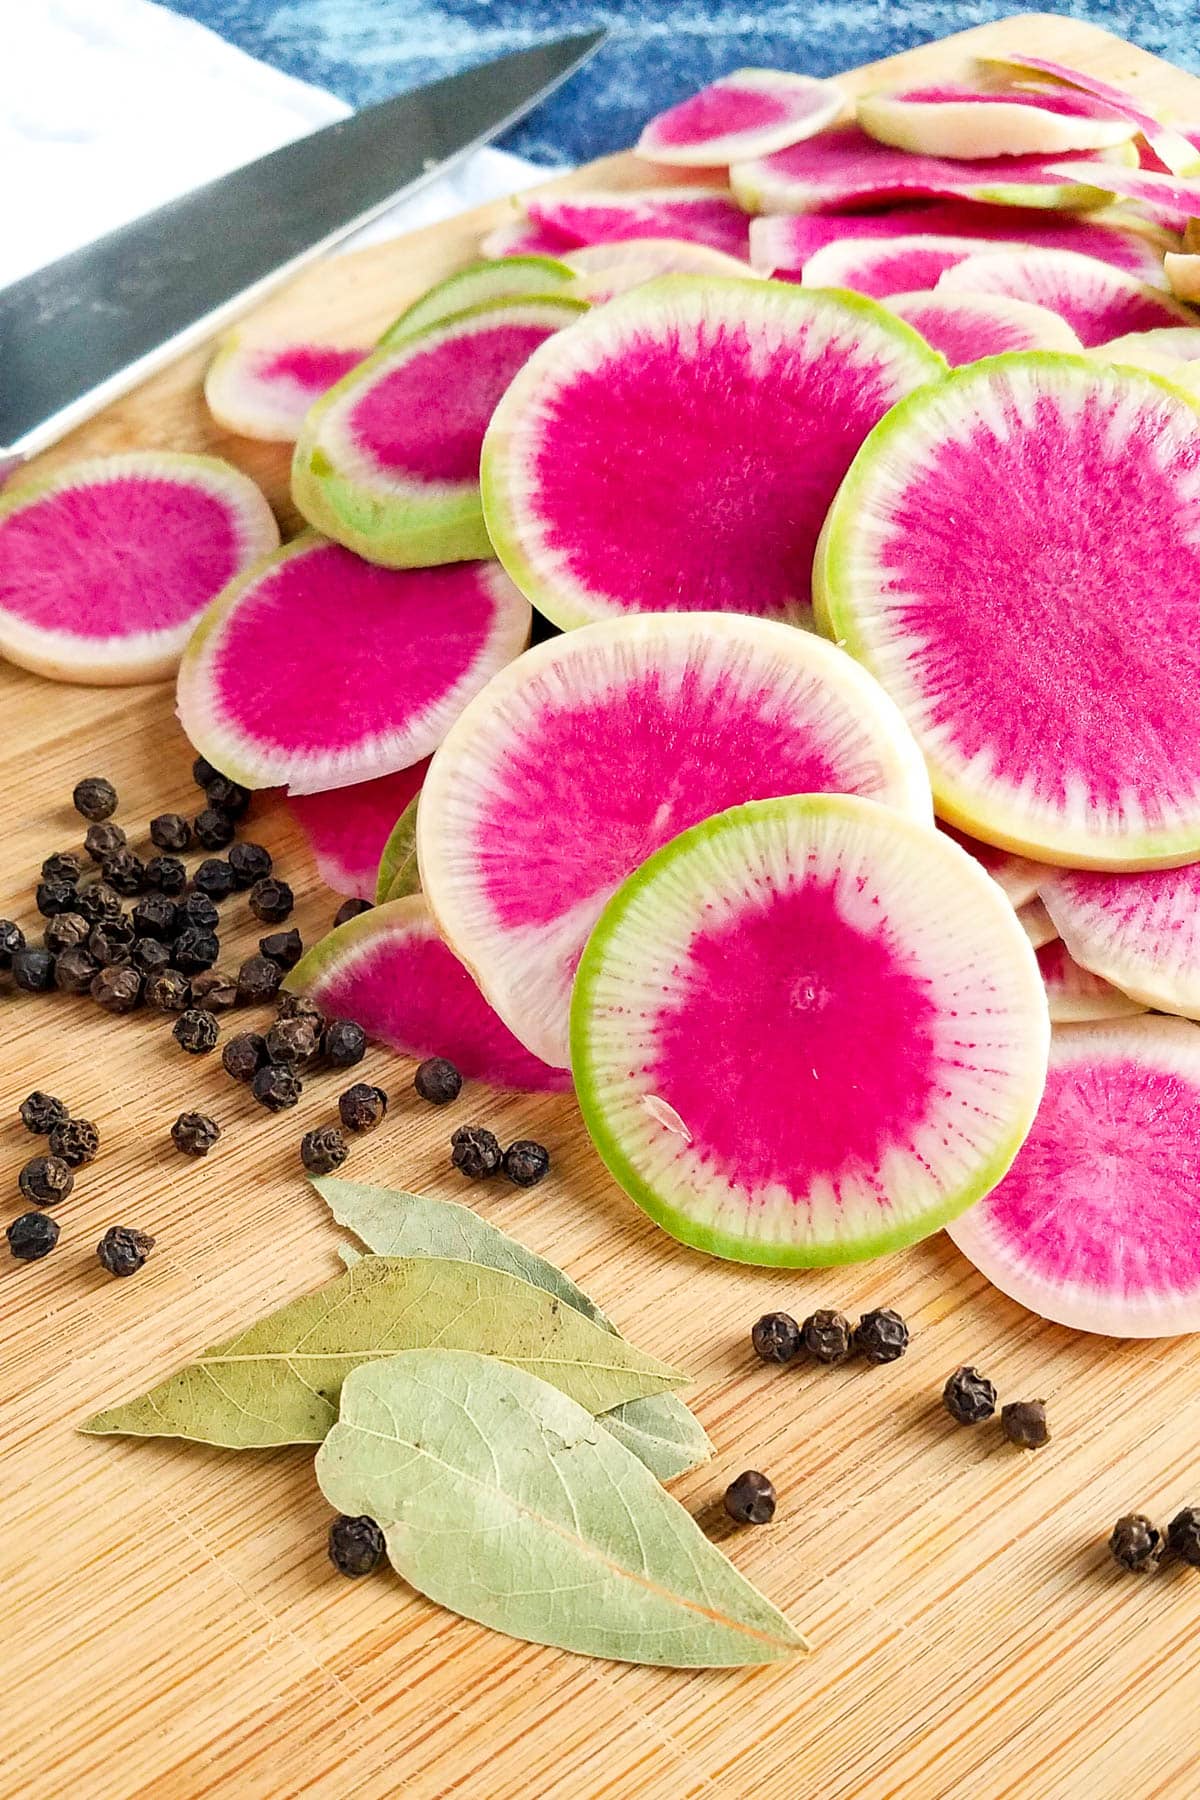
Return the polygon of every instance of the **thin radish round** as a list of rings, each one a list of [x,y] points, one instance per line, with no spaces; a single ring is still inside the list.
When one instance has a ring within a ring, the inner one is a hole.
[[[767,69],[741,68],[653,118],[641,133],[633,153],[659,165],[693,167],[727,166],[733,161],[778,150],[822,130],[836,118],[845,104],[844,94],[833,84],[802,75]]]
[[[384,349],[476,306],[507,300],[560,295],[576,298],[573,272],[564,262],[551,256],[536,255],[510,255],[501,261],[483,260],[472,264],[431,287],[410,304],[383,333],[377,346]]]
[[[1044,882],[1041,891],[1053,923],[1077,962],[1151,1008],[1200,1019],[1200,863],[1181,867],[1136,874],[1107,874],[1082,870],[1057,870]]]
[[[885,144],[920,155],[965,160],[1034,154],[1051,155],[1108,148],[1130,141],[1138,128],[1131,120],[1114,117],[1088,98],[1065,91],[981,90],[951,85],[864,96],[857,103],[857,121],[870,136]]]
[[[354,348],[305,340],[250,344],[234,333],[223,342],[207,371],[204,386],[205,402],[212,417],[226,430],[264,441],[294,442],[311,405],[369,355],[369,347]]]
[[[714,274],[750,279],[757,275],[748,264],[706,245],[667,239],[642,239],[584,246],[566,253],[566,260],[575,275],[574,294],[592,304],[600,304],[664,274]]]
[[[539,226],[521,216],[506,221],[487,232],[480,241],[479,250],[482,259],[496,260],[512,257],[544,257],[557,261],[564,251],[572,247],[576,241],[571,236]]]
[[[1097,347],[1095,354],[1111,355],[1111,360],[1120,361],[1125,353],[1145,350],[1172,361],[1190,362],[1200,359],[1200,325],[1188,327],[1169,327],[1128,334]]]
[[[1185,173],[1200,166],[1200,152],[1183,134],[1164,124],[1152,110],[1143,106],[1125,89],[1103,81],[1092,75],[1038,56],[993,56],[981,58],[984,68],[999,69],[1010,76],[1043,78],[1089,96],[1135,125],[1162,168],[1177,173]]]
[[[978,293],[1018,299],[1039,305],[1064,317],[1085,347],[1103,344],[1125,333],[1192,324],[1192,319],[1184,307],[1159,290],[1085,256],[1064,250],[1034,249],[991,253],[960,261],[938,278],[937,289],[944,293]]]
[[[576,192],[556,196],[536,191],[525,198],[525,207],[532,224],[579,245],[647,238],[670,238],[706,244],[744,260],[748,254],[748,219],[725,188],[680,185],[658,189]]]
[[[1036,349],[1078,351],[1081,347],[1078,337],[1066,320],[1043,306],[1001,296],[938,292],[890,294],[883,304],[912,326],[954,368],[995,354]]]
[[[417,795],[428,766],[426,759],[403,770],[326,792],[289,796],[288,805],[309,840],[322,880],[338,894],[375,901],[380,860],[398,819]]]
[[[932,289],[942,274],[959,262],[1004,249],[1019,250],[1021,245],[998,242],[991,252],[984,249],[978,239],[935,234],[913,235],[884,240],[857,240],[852,235],[813,254],[805,264],[800,284],[807,287],[841,287],[878,299],[894,294]]]
[[[1182,234],[1192,216],[1200,216],[1200,179],[1196,176],[1180,177],[1142,169],[1090,163],[1050,164],[1047,179],[1067,181],[1072,179],[1086,183],[1101,182],[1110,196],[1137,203],[1151,221],[1170,231]]]
[[[1047,873],[1046,866],[983,843],[950,825],[942,823],[939,828],[969,853],[1001,888],[1014,908],[1019,910],[1038,897],[1040,886]]]
[[[1133,1016],[1145,1012],[1145,1007],[1086,969],[1073,958],[1062,939],[1057,937],[1037,949],[1038,966],[1046,991],[1051,1024],[1071,1024]]]

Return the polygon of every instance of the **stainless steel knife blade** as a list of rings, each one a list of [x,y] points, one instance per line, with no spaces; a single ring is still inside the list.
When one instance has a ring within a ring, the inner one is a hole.
[[[0,481],[25,457],[48,445],[195,342],[200,341],[311,259],[519,119],[570,75],[601,44],[603,31],[571,36],[517,52],[372,106],[282,147],[155,210],[0,291]]]

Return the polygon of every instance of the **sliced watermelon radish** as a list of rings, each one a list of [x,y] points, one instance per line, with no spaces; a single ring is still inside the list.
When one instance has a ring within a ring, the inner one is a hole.
[[[585,303],[562,296],[504,300],[468,309],[373,355],[330,391],[309,413],[296,447],[292,476],[293,500],[312,526],[373,561],[392,567],[417,567],[491,555],[479,497],[479,448],[497,400],[534,349],[586,311]]]
[[[428,765],[424,760],[410,767],[367,781],[325,792],[290,796],[288,805],[309,839],[322,880],[338,894],[375,901],[380,860],[397,821],[417,795]]]
[[[927,778],[915,747],[884,694],[844,654],[812,636],[775,622],[721,614],[626,616],[539,644],[493,682],[459,720],[430,766],[416,823],[422,884],[445,937],[517,1036],[548,1063],[567,1062],[567,1008],[575,966],[587,934],[617,884],[676,832],[735,802],[792,792],[836,790],[865,794],[927,822],[931,817]]]
[[[1036,249],[989,253],[957,262],[938,279],[938,292],[989,294],[1024,300],[1045,307],[1066,320],[1084,346],[1100,345],[1126,333],[1189,324],[1187,310],[1162,292],[1085,256],[1064,250]]]
[[[1057,870],[1042,884],[1043,899],[1058,931],[1076,961],[1148,1007],[1200,1019],[1200,863],[1187,866],[1138,874],[1107,874],[1081,870]]]
[[[420,795],[413,796],[397,819],[386,839],[378,862],[373,897],[376,905],[420,892],[420,877],[417,859],[416,826]]]
[[[574,238],[533,224],[522,215],[506,221],[485,234],[480,243],[480,256],[485,259],[500,259],[512,256],[520,257],[531,256],[557,260],[565,250],[574,246]]]
[[[1094,348],[1091,353],[1095,358],[1115,363],[1125,363],[1172,373],[1180,366],[1200,361],[1200,326],[1171,327],[1127,334]]]
[[[249,788],[288,786],[294,794],[341,788],[410,767],[431,753],[468,700],[526,645],[530,629],[530,607],[495,563],[471,563],[414,571],[390,570],[365,562],[340,546],[306,534],[228,587],[195,629],[179,672],[179,716],[191,743],[221,771]]]
[[[267,441],[294,442],[306,414],[315,401],[369,355],[369,347],[351,348],[313,341],[283,341],[273,344],[246,344],[236,332],[224,341],[205,374],[204,395],[209,412],[220,426],[239,435]]]
[[[1044,904],[1038,897],[1019,908],[1017,915],[1022,928],[1034,949],[1039,949],[1053,941],[1059,934]]]
[[[252,481],[227,463],[212,458],[157,451],[127,453],[75,463],[48,477],[13,481],[0,496],[0,654],[15,664],[56,680],[106,686],[166,679],[172,675],[199,616],[226,584],[279,544],[278,526],[264,497]]]
[[[866,300],[757,281],[672,275],[623,295],[540,348],[509,387],[487,431],[482,463],[483,506],[495,553],[542,613],[564,628],[618,613],[705,609],[808,620],[813,550],[825,511],[867,430],[907,391],[942,374],[946,365],[909,328]]]
[[[719,274],[748,279],[757,276],[747,263],[703,244],[666,239],[641,239],[585,246],[566,253],[566,261],[575,275],[575,296],[597,305],[665,274]]]
[[[1101,180],[1111,196],[1137,203],[1152,221],[1169,231],[1182,233],[1191,217],[1200,215],[1200,178],[1175,176],[1141,169],[1091,163],[1056,163],[1050,166],[1049,178],[1063,180],[1074,179],[1086,183]]]
[[[288,989],[308,994],[328,1013],[357,1021],[369,1037],[402,1055],[419,1059],[435,1054],[450,1059],[464,1076],[508,1088],[556,1092],[571,1083],[566,1070],[551,1068],[529,1055],[491,1010],[469,975],[440,938],[422,898],[416,895],[373,908],[334,930],[307,953],[287,978]]]
[[[473,307],[505,300],[534,298],[559,294],[574,297],[574,274],[566,264],[550,255],[509,255],[503,261],[483,260],[474,263],[438,283],[412,302],[393,322],[380,337],[378,348],[388,347]]]
[[[1133,121],[1114,116],[1088,97],[1065,90],[1033,91],[1012,88],[990,91],[950,85],[863,96],[857,103],[857,122],[873,139],[918,155],[967,160],[1031,154],[1050,155],[1107,148],[1129,141],[1138,129]]]
[[[1164,258],[1164,270],[1170,290],[1175,297],[1182,301],[1194,303],[1200,302],[1200,254],[1168,252]]]
[[[1200,152],[1179,132],[1163,124],[1154,112],[1144,107],[1126,90],[1054,61],[1035,56],[993,56],[980,59],[984,68],[1001,69],[1007,74],[1043,78],[1092,97],[1113,112],[1134,124],[1163,168],[1174,173],[1184,173],[1200,166]]]
[[[1200,1248],[1198,1241],[1197,1141],[1200,1136],[1200,1028],[1183,1020],[1143,1017],[1061,1028],[1054,1035],[1044,1098],[1036,1122],[1007,1177],[989,1196],[952,1224],[949,1233],[963,1254],[1003,1293],[1044,1318],[1080,1330],[1126,1338],[1170,1336],[1200,1328]]]
[[[992,249],[982,251],[978,239],[935,234],[902,236],[888,240],[856,239],[851,235],[814,253],[805,264],[800,283],[807,287],[842,287],[877,299],[897,294],[932,289],[942,274],[961,261],[1004,250],[1019,250],[1022,246],[999,241]]]
[[[741,68],[653,118],[642,132],[633,153],[646,160],[668,166],[715,167],[778,150],[822,130],[836,118],[845,104],[845,95],[832,83],[776,70]]]
[[[953,368],[994,354],[1035,349],[1078,351],[1081,347],[1079,338],[1064,318],[1042,306],[1008,297],[976,294],[921,291],[889,295],[883,304],[913,327]]]
[[[571,1063],[584,1120],[604,1162],[628,1194],[676,1238],[716,1254],[748,1262],[817,1265],[877,1255],[928,1235],[989,1190],[1008,1168],[1034,1118],[1045,1074],[1050,1022],[1033,952],[1003,895],[972,860],[947,838],[860,797],[802,794],[733,808],[682,833],[633,874],[608,903],[581,958],[571,1010]]]
[[[1014,909],[1020,909],[1038,897],[1039,888],[1047,873],[1046,866],[1002,850],[973,838],[951,825],[941,823],[939,828],[978,861],[1006,895]]]
[[[901,403],[864,444],[831,510],[813,572],[819,616],[829,633],[860,657],[899,704],[925,753],[940,814],[980,838],[1058,865],[1135,868],[1172,865],[1200,856],[1200,637],[1195,630],[1195,596],[1200,587],[1200,499],[1196,478],[1199,415],[1192,400],[1149,373],[1043,352],[994,358],[956,371]]]
[[[1144,1012],[1146,1008],[1080,965],[1071,955],[1062,939],[1057,937],[1036,950],[1037,962],[1046,992],[1051,1024],[1073,1024],[1132,1016]]]
[[[524,205],[531,222],[542,229],[566,237],[578,245],[646,238],[670,238],[706,244],[744,260],[748,255],[748,219],[725,188],[680,186],[655,189],[551,195],[535,192],[525,197]]]
[[[1073,162],[1035,157],[996,158],[967,164],[947,158],[919,157],[878,143],[855,124],[847,122],[773,155],[732,165],[730,179],[734,194],[748,211],[782,213],[851,210],[926,197],[956,199],[1025,207],[1081,210],[1106,204],[1113,190],[1098,183],[1098,160],[1078,164],[1086,172],[1076,178]]]

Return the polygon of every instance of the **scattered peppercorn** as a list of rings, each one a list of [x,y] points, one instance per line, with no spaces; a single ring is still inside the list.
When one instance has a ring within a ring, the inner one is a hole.
[[[333,919],[333,926],[336,928],[372,909],[372,905],[369,901],[359,898],[350,898],[343,902],[336,912]]]
[[[186,976],[177,968],[169,967],[149,977],[145,983],[143,996],[146,1003],[157,1010],[170,1013],[179,1013],[187,1010],[192,1000],[191,986]]]
[[[228,1011],[236,1005],[238,997],[237,985],[233,977],[216,970],[208,970],[197,975],[192,982],[192,992],[195,1003],[212,1012]]]
[[[1167,1545],[1172,1554],[1194,1567],[1200,1567],[1200,1508],[1188,1507],[1183,1509],[1170,1521],[1167,1534]]]
[[[236,843],[229,849],[228,860],[233,870],[237,887],[244,889],[271,874],[273,859],[265,847],[256,843]]]
[[[242,964],[237,975],[237,991],[240,999],[247,1004],[254,1004],[273,999],[278,992],[284,973],[277,963],[259,953],[247,958]]]
[[[293,968],[303,955],[304,945],[298,930],[292,928],[265,935],[259,942],[260,952],[279,964],[285,971]]]
[[[232,869],[227,860],[214,857],[203,860],[193,875],[194,887],[213,901],[219,901],[228,897],[234,890],[236,883]]]
[[[470,1180],[486,1179],[496,1174],[501,1167],[503,1155],[498,1139],[490,1130],[476,1125],[467,1125],[457,1129],[451,1136],[451,1162]]]
[[[211,807],[204,807],[191,823],[195,842],[204,849],[215,851],[223,850],[232,843],[236,833],[235,823],[229,816]]]
[[[172,952],[170,947],[157,938],[143,936],[135,939],[130,951],[130,960],[133,967],[146,976],[161,972],[172,963]]]
[[[176,938],[172,950],[172,957],[174,965],[189,975],[208,969],[216,962],[220,952],[219,938],[211,931],[197,926],[186,926]]]
[[[11,967],[13,956],[25,947],[25,935],[21,928],[12,920],[2,919],[0,923],[0,970]]]
[[[251,910],[263,923],[274,924],[282,923],[291,912],[294,905],[294,895],[290,885],[278,877],[268,876],[255,883],[250,891],[249,902]]]
[[[794,1317],[783,1312],[773,1312],[761,1316],[752,1327],[751,1340],[754,1351],[763,1361],[784,1364],[792,1362],[803,1347],[801,1329]]]
[[[976,1425],[992,1417],[996,1410],[997,1392],[994,1384],[972,1366],[964,1365],[955,1370],[944,1386],[942,1399],[945,1409],[956,1422],[963,1425]]]
[[[1114,1559],[1125,1569],[1134,1573],[1147,1573],[1156,1569],[1163,1547],[1163,1535],[1148,1517],[1133,1513],[1119,1518],[1109,1539],[1109,1549]]]
[[[83,872],[83,860],[76,852],[57,852],[46,857],[41,866],[41,873],[43,881],[78,884]]]
[[[320,1049],[321,1035],[312,1019],[301,1017],[287,1019],[277,1019],[266,1034],[267,1057],[273,1062],[301,1065],[311,1061]]]
[[[194,784],[201,789],[206,789],[211,782],[218,778],[220,772],[203,756],[197,756],[193,763],[191,773]]]
[[[67,950],[86,944],[91,928],[88,920],[80,912],[64,912],[48,920],[43,935],[43,942],[46,949],[56,956]]]
[[[166,813],[151,819],[149,832],[152,843],[161,850],[179,853],[188,849],[191,842],[191,827],[186,817],[179,813]]]
[[[1006,1403],[1001,1410],[1001,1426],[1005,1437],[1009,1442],[1022,1449],[1032,1449],[1044,1446],[1050,1439],[1045,1403],[1040,1401]]]
[[[300,1153],[303,1166],[308,1172],[315,1175],[329,1175],[347,1161],[348,1149],[344,1135],[337,1127],[330,1125],[310,1131],[301,1140]]]
[[[197,1112],[184,1112],[179,1115],[171,1128],[171,1138],[176,1148],[188,1155],[199,1158],[205,1157],[221,1136],[219,1126],[211,1117]]]
[[[38,910],[44,917],[49,918],[77,910],[79,891],[74,883],[65,881],[43,881],[36,887],[35,902]]]
[[[19,1171],[18,1183],[21,1194],[28,1201],[37,1206],[53,1206],[67,1198],[73,1189],[75,1177],[72,1168],[62,1158],[52,1155],[43,1155],[32,1158]]]
[[[122,848],[103,860],[102,871],[106,882],[122,895],[130,896],[140,894],[145,886],[145,863],[135,852],[128,848]]]
[[[118,1277],[127,1277],[141,1269],[156,1241],[154,1237],[134,1228],[115,1226],[107,1230],[97,1246],[97,1257],[102,1267],[109,1273]]]
[[[29,1262],[41,1259],[53,1250],[59,1238],[60,1230],[58,1221],[45,1212],[32,1212],[19,1216],[5,1229],[11,1255],[16,1259]]]
[[[291,1066],[268,1063],[259,1069],[252,1079],[251,1090],[254,1098],[268,1110],[274,1113],[290,1108],[298,1102],[302,1091],[302,1080]]]
[[[78,995],[89,992],[92,982],[100,970],[100,965],[84,946],[75,946],[62,951],[56,958],[54,968],[54,984],[59,991]]]
[[[452,1062],[442,1057],[430,1057],[419,1064],[414,1075],[413,1085],[418,1095],[431,1104],[442,1105],[453,1102],[460,1094],[463,1083],[461,1074]]]
[[[138,935],[154,937],[166,940],[172,938],[178,927],[179,910],[173,900],[159,892],[152,892],[140,899],[132,910],[132,921]]]
[[[332,1019],[322,1024],[318,1018],[312,1021],[322,1033],[322,1050],[325,1057],[335,1068],[344,1069],[357,1065],[366,1054],[367,1038],[363,1028],[354,1021],[342,1019]]]
[[[386,1093],[378,1087],[362,1082],[350,1086],[338,1099],[338,1108],[343,1125],[349,1130],[358,1133],[372,1132],[382,1122],[387,1110],[388,1102]]]
[[[903,1318],[893,1309],[873,1309],[862,1316],[853,1336],[853,1348],[874,1365],[883,1365],[895,1361],[904,1355],[910,1340],[909,1330]]]
[[[209,807],[233,820],[241,819],[249,809],[251,798],[251,791],[219,773],[214,779],[205,785],[205,792]]]
[[[330,1526],[328,1541],[328,1553],[333,1566],[344,1576],[356,1578],[369,1574],[377,1567],[385,1552],[386,1546],[384,1535],[378,1524],[370,1517],[339,1515]]]
[[[517,1140],[505,1150],[502,1161],[502,1171],[512,1184],[522,1188],[529,1188],[540,1182],[549,1171],[551,1164],[550,1152],[541,1144],[531,1140]]]
[[[134,935],[132,921],[123,915],[108,919],[93,927],[88,937],[87,949],[102,969],[129,961]]]
[[[729,1517],[738,1523],[763,1524],[772,1521],[776,1510],[776,1493],[773,1483],[759,1471],[744,1471],[727,1488],[724,1495],[724,1508]]]
[[[177,1043],[189,1054],[198,1055],[207,1054],[215,1048],[219,1037],[219,1024],[214,1014],[203,1008],[191,1007],[178,1018],[173,1028],[173,1034]]]
[[[127,838],[124,829],[114,823],[99,823],[90,826],[85,836],[85,849],[93,862],[102,864],[127,846]]]
[[[19,989],[26,992],[41,992],[51,988],[54,980],[54,959],[48,951],[27,945],[14,953],[10,962],[14,982]]]
[[[801,1328],[803,1348],[808,1355],[821,1364],[832,1365],[845,1361],[851,1354],[853,1347],[853,1332],[848,1320],[841,1313],[831,1309],[819,1309],[803,1321]]]
[[[92,777],[82,779],[74,788],[72,798],[75,810],[84,818],[90,821],[101,821],[110,818],[118,806],[118,795],[112,784],[104,778]]]
[[[188,879],[186,866],[178,857],[170,855],[160,855],[150,859],[145,865],[145,885],[147,889],[174,898],[183,894]]]
[[[102,923],[121,914],[122,908],[122,898],[106,881],[97,881],[80,893],[77,905],[77,911],[92,924]]]
[[[19,1115],[26,1130],[35,1135],[47,1135],[69,1118],[69,1110],[63,1101],[40,1090],[35,1090],[28,1095],[19,1108]]]
[[[70,1118],[54,1128],[49,1137],[49,1149],[53,1155],[60,1158],[73,1168],[88,1164],[95,1160],[99,1150],[100,1134],[97,1126],[91,1121],[81,1118]]]
[[[143,999],[143,975],[127,962],[102,968],[92,981],[89,992],[101,1008],[115,1015],[125,1015],[137,1009]]]
[[[324,1016],[316,1005],[307,995],[290,990],[282,990],[278,996],[278,1013],[281,1018],[308,1017],[314,1020],[320,1030],[326,1029]]]
[[[226,1042],[222,1054],[222,1063],[226,1072],[236,1080],[248,1084],[267,1061],[266,1044],[265,1038],[258,1033],[248,1032],[235,1035]]]
[[[191,892],[179,903],[179,921],[181,930],[191,927],[206,931],[214,931],[219,924],[220,916],[217,906],[204,892]]]

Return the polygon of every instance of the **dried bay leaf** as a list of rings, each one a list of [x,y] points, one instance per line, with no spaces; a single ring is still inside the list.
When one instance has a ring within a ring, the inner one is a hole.
[[[358,1367],[345,1379],[340,1416],[316,1456],[318,1484],[338,1512],[369,1515],[381,1524],[394,1568],[421,1593],[461,1615],[521,1639],[602,1657],[679,1667],[727,1666],[775,1661],[807,1646],[785,1617],[736,1570],[641,1462],[572,1399],[522,1368],[466,1353],[431,1348]]]
[[[494,1226],[466,1206],[375,1185],[324,1176],[313,1181],[338,1223],[348,1228],[375,1254],[394,1256],[437,1256],[455,1258],[500,1269],[552,1294],[611,1333],[617,1329],[587,1294],[565,1273]],[[665,1393],[629,1402],[600,1416],[601,1422],[661,1480],[669,1480],[710,1459],[714,1449],[698,1420],[676,1394]],[[354,1258],[344,1247],[339,1251],[348,1262]]]
[[[563,1389],[588,1410],[600,1411],[680,1385],[687,1378],[609,1333],[550,1295],[502,1271],[460,1260],[368,1257],[316,1292],[297,1299],[218,1346],[138,1398],[96,1414],[83,1428],[85,1432],[184,1437],[237,1449],[322,1440],[336,1418],[342,1382],[358,1364],[435,1344],[521,1363]]]
[[[420,882],[416,852],[416,830],[417,810],[420,797],[419,791],[409,803],[393,828],[383,850],[377,878],[375,901],[377,905],[420,892]]]

